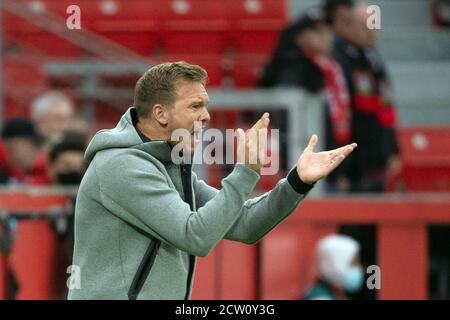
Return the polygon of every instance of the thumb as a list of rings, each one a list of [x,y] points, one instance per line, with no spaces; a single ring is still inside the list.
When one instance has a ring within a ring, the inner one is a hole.
[[[313,134],[311,137],[307,147],[305,148],[305,152],[313,152],[315,147],[316,147],[318,140],[318,138],[316,134]]]
[[[263,128],[267,128],[270,121],[269,116],[270,118],[270,114],[267,112],[265,112],[257,122],[253,125],[252,129],[258,130]]]
[[[240,128],[236,130],[237,132],[237,141],[238,139],[237,148],[237,153],[236,158],[237,156],[237,162],[241,163],[245,163],[246,153],[246,135],[243,129]]]

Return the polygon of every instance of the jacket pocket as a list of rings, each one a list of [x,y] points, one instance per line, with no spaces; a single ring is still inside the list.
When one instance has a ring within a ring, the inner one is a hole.
[[[159,249],[161,242],[160,240],[154,238],[151,241],[142,259],[136,272],[128,292],[128,296],[129,300],[136,300],[138,295],[142,288],[154,263],[158,249]]]

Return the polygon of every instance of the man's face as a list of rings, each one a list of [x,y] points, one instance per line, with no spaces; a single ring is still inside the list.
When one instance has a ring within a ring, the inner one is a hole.
[[[61,184],[69,184],[60,180],[65,178],[65,175],[72,176],[77,173],[81,179],[85,169],[84,155],[82,151],[71,150],[67,150],[58,155],[54,161],[49,165],[49,174],[51,179],[55,182]],[[75,180],[74,183],[69,183],[72,184],[77,184]]]
[[[333,27],[335,33],[340,36],[348,40],[351,40],[355,21],[355,17],[353,8],[346,7],[341,5],[336,11],[335,16]]]
[[[375,46],[377,41],[378,35],[378,31],[375,29],[368,29],[367,22],[370,16],[367,12],[367,6],[358,6],[355,10],[356,19],[355,26],[352,31],[354,34],[354,38],[353,42],[358,45],[362,47],[370,47]]]
[[[59,103],[52,106],[47,114],[43,116],[37,120],[37,125],[40,132],[47,139],[51,140],[55,140],[61,138],[63,134],[71,128],[73,116],[73,111],[71,106],[64,103]]]
[[[209,101],[209,98],[205,88],[200,82],[186,81],[183,80],[178,82],[176,86],[176,101],[173,106],[167,109],[168,115],[168,129],[170,133],[177,129],[184,129],[190,134],[190,141],[183,141],[183,150],[185,150],[192,154],[199,141],[200,128],[197,125],[194,129],[194,123],[197,121],[201,122],[203,127],[207,124],[205,123],[211,119],[207,109]],[[177,144],[179,141],[173,141],[172,144]]]
[[[33,165],[38,149],[32,140],[28,138],[22,137],[14,137],[5,139],[5,145],[9,158],[11,165],[16,167],[22,170],[27,171],[31,169]]]

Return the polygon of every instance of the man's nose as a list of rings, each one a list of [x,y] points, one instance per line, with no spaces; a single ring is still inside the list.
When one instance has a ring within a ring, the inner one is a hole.
[[[208,122],[209,120],[210,122],[210,115],[207,109],[205,108],[203,113],[202,114],[200,118],[200,122],[201,121],[204,123]]]

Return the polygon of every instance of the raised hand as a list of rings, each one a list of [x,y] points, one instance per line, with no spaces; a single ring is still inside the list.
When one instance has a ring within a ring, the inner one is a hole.
[[[326,176],[337,167],[341,164],[344,159],[357,147],[356,142],[330,151],[314,152],[314,149],[318,141],[318,137],[314,134],[310,139],[309,143],[302,154],[299,158],[297,164],[297,172],[301,180],[306,183],[311,184]]]
[[[266,112],[250,129],[244,132],[241,128],[237,129],[238,139],[237,155],[238,159],[238,163],[242,163],[259,174],[260,171],[265,162],[265,155],[267,143],[267,132],[270,121],[269,117],[269,113]]]

